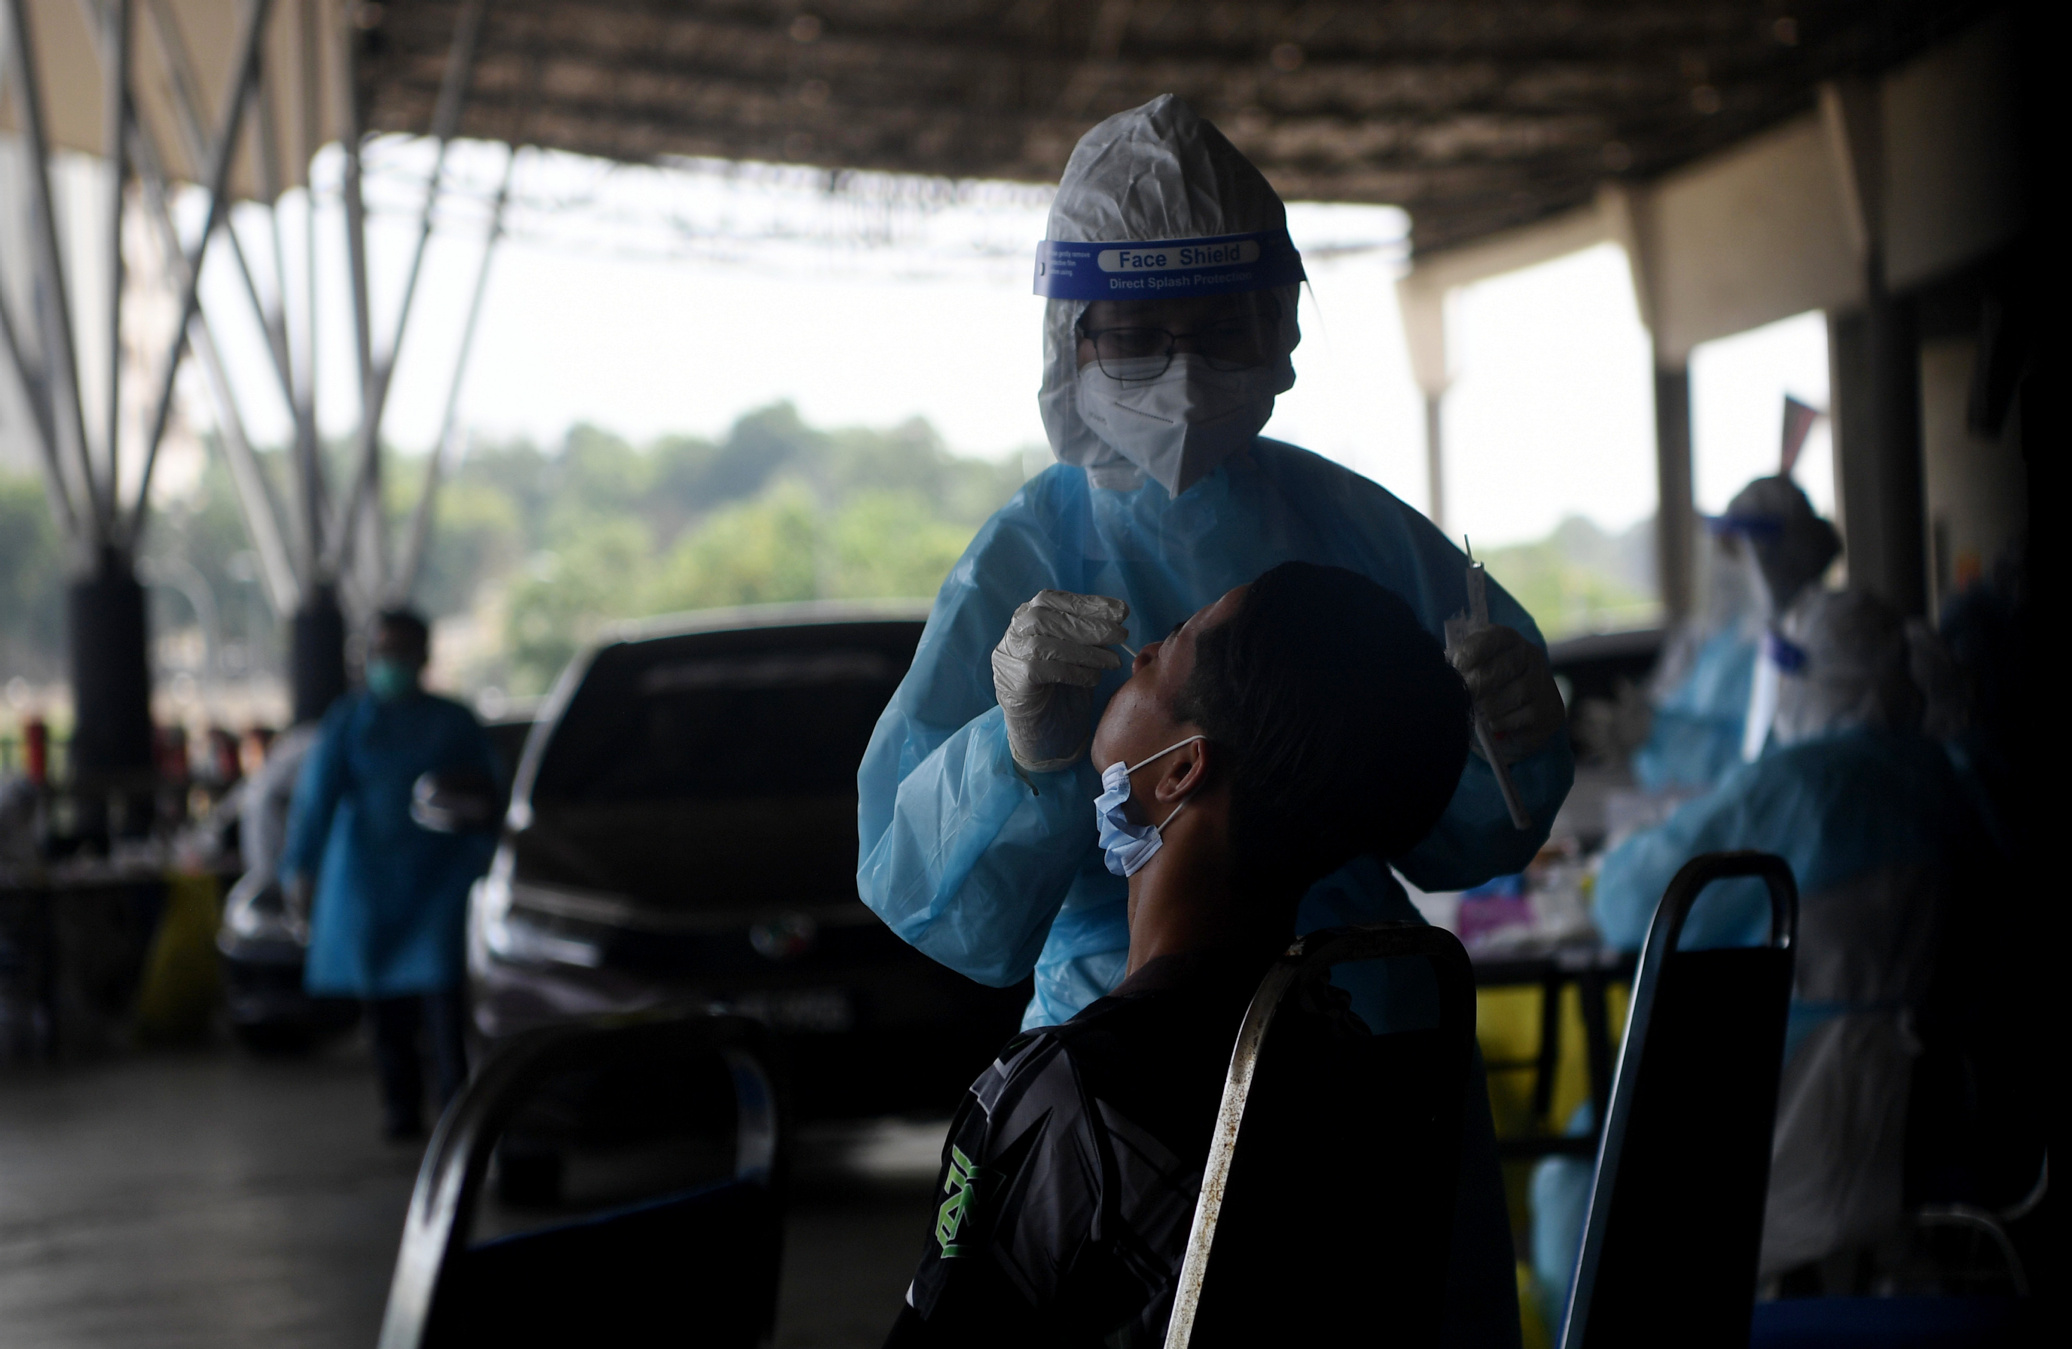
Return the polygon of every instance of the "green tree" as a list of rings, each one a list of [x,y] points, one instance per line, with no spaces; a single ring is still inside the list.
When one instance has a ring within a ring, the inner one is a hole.
[[[552,551],[534,554],[522,576],[511,585],[504,621],[513,693],[528,694],[544,693],[577,650],[610,620],[640,613],[637,590],[652,555],[652,541],[638,520],[601,521]]]
[[[932,598],[972,537],[972,526],[939,518],[925,499],[912,491],[862,492],[843,506],[829,523],[828,532],[833,571],[828,588],[829,595],[862,598],[896,597]]]
[[[211,437],[202,473],[188,493],[155,504],[139,558],[139,574],[147,583],[151,635],[155,638],[199,627],[203,621],[185,585],[175,583],[182,562],[197,572],[217,613],[220,672],[278,671],[283,667],[284,636],[262,588],[235,488],[220,449]]]
[[[811,599],[821,596],[821,519],[813,494],[796,480],[785,480],[758,499],[723,509],[680,540],[666,559],[647,597],[649,613]]]
[[[433,613],[492,612],[499,603],[512,692],[542,692],[577,649],[608,621],[702,608],[832,597],[931,597],[977,528],[1020,484],[1019,464],[957,457],[920,418],[892,428],[822,431],[806,424],[791,403],[778,403],[741,416],[721,441],[670,435],[640,448],[598,427],[574,426],[552,454],[521,441],[479,447],[460,465],[446,491],[421,593]]]
[[[1490,573],[1531,615],[1549,641],[1585,633],[1637,627],[1659,621],[1659,607],[1652,594],[1621,573],[1594,547],[1596,540],[1573,526],[1586,523],[1571,519],[1544,540],[1490,550],[1483,557]]]
[[[442,487],[437,499],[432,532],[415,594],[425,613],[436,618],[461,613],[470,608],[483,584],[512,573],[526,556],[527,533],[519,502],[489,483],[476,479],[454,481]]]

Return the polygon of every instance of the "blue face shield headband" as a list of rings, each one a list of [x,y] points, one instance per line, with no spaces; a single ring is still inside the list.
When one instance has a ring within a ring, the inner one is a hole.
[[[1129,877],[1146,865],[1162,845],[1161,830],[1186,806],[1185,798],[1159,824],[1136,824],[1127,818],[1125,807],[1131,796],[1130,775],[1139,769],[1196,741],[1205,740],[1205,736],[1195,734],[1132,765],[1117,762],[1109,766],[1102,774],[1103,790],[1095,802],[1100,844],[1104,851],[1106,868],[1116,876]]]
[[[1033,292],[1050,299],[1095,301],[1195,297],[1249,292],[1299,284],[1306,279],[1300,258],[1285,229],[1190,239],[1138,242],[1041,241],[1038,246]]]

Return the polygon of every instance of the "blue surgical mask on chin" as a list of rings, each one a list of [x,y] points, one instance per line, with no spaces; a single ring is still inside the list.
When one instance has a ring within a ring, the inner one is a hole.
[[[1100,844],[1104,851],[1106,868],[1116,876],[1129,877],[1145,866],[1162,846],[1161,830],[1186,806],[1185,798],[1159,824],[1136,824],[1127,818],[1125,807],[1131,796],[1130,775],[1142,767],[1205,737],[1195,734],[1132,765],[1119,762],[1110,765],[1102,774],[1103,790],[1095,802]]]

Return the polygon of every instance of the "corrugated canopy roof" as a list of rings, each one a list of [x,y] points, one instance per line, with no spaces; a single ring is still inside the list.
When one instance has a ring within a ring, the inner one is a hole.
[[[1100,118],[1168,91],[1183,95],[1253,157],[1287,198],[1399,204],[1410,210],[1418,249],[1437,250],[1584,203],[1606,176],[1653,176],[1809,107],[1823,77],[1884,67],[1977,13],[1979,6],[1946,0],[1404,0],[1346,4],[1216,0],[500,0],[490,7],[462,133],[634,161],[696,155],[967,177],[1055,181],[1078,135]],[[459,0],[361,6],[363,90],[371,129],[420,132],[429,127]]]
[[[1586,203],[1606,177],[1649,178],[1811,107],[1820,79],[1884,68],[1979,14],[1977,0],[1387,0],[1376,3],[1287,3],[1280,0],[491,0],[460,134],[648,163],[682,155],[1035,182],[1055,182],[1077,137],[1100,118],[1168,91],[1183,95],[1253,157],[1287,198],[1396,204],[1410,210],[1417,249],[1436,251]],[[462,0],[276,0],[267,37],[267,86],[285,186],[302,181],[301,150],[339,133],[334,34],[356,32],[364,126],[376,131],[428,132]],[[229,76],[240,0],[146,0],[139,4],[138,100],[173,177],[196,178],[200,167],[174,110],[163,36],[177,30],[209,120]],[[52,139],[94,153],[103,145],[98,64],[80,0],[30,0]],[[249,151],[235,163],[233,191],[261,194]],[[12,126],[12,100],[0,98],[0,131]],[[303,48],[304,24],[324,40]]]

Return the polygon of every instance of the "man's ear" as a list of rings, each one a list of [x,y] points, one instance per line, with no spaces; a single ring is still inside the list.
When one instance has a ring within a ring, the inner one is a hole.
[[[1152,790],[1153,797],[1161,803],[1174,804],[1186,799],[1205,787],[1216,765],[1215,752],[1210,742],[1204,739],[1195,741],[1174,752],[1161,767],[1159,777]]]

